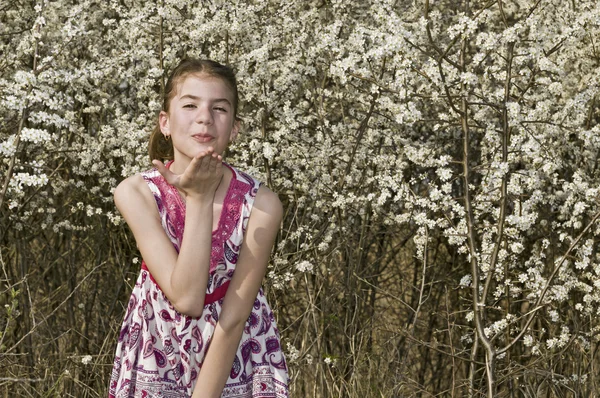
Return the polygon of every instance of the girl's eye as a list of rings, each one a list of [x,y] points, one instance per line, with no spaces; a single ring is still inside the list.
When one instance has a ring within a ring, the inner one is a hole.
[[[193,108],[197,107],[193,104],[188,104],[184,105],[184,108]]]
[[[221,107],[215,107],[214,109],[218,111],[224,112],[228,112],[227,111],[225,108]]]

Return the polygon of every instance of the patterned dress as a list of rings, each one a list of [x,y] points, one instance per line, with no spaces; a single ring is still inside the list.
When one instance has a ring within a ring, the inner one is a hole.
[[[251,210],[260,183],[245,173],[230,167],[233,176],[224,200],[217,230],[213,231],[209,278],[203,314],[197,318],[184,315],[176,311],[155,281],[144,263],[132,293],[120,333],[109,389],[109,397],[149,397],[182,398],[191,396],[200,368],[211,364],[203,364],[221,309],[226,288],[234,273]],[[279,333],[272,312],[261,289],[258,294],[249,317],[246,322],[229,377],[223,390],[222,397],[270,397],[279,398],[288,397],[288,379],[286,363],[281,349]],[[184,235],[185,205],[176,188],[168,184],[155,168],[141,174],[154,196],[164,230],[178,252]]]

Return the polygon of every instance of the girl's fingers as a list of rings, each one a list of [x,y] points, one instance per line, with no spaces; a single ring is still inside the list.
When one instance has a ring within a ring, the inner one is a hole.
[[[173,173],[160,161],[156,159],[152,161],[152,164],[156,167],[159,172],[169,184],[174,185],[176,184],[178,180],[178,176]]]
[[[210,163],[210,159],[212,154],[214,150],[212,147],[208,147],[206,151],[203,151],[198,154],[194,159],[198,159],[198,163],[195,171],[206,171]]]
[[[215,173],[217,173],[220,169],[221,163],[222,165],[222,160],[221,156],[217,154],[213,154],[212,158],[211,156],[210,172],[214,174]]]
[[[210,168],[211,157],[210,154],[206,154],[202,159],[201,168],[200,167],[200,172],[204,174],[207,173]]]
[[[216,178],[220,178],[222,174],[221,168],[222,158],[219,154],[215,153],[213,148],[209,147],[192,158],[190,163],[184,172],[180,175],[174,174],[159,161],[152,161],[158,170],[168,183],[175,186],[187,192],[188,190],[193,191],[200,189],[201,191],[213,185]]]
[[[187,168],[194,173],[197,173],[201,167],[204,156],[205,156],[203,151],[201,153],[194,157]]]
[[[213,149],[214,148],[210,147],[205,151],[201,152],[193,158],[190,165],[190,169],[194,174],[199,173],[205,172],[208,164],[207,161],[209,162]]]

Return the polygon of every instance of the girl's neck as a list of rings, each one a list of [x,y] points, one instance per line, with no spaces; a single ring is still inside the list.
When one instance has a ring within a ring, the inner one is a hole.
[[[174,159],[169,166],[169,170],[175,174],[179,175],[183,173],[190,163],[192,161],[189,159]]]

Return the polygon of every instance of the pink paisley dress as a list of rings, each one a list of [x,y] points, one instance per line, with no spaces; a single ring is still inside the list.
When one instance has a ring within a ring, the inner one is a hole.
[[[144,263],[132,293],[120,332],[109,390],[109,398],[132,397],[149,397],[182,398],[191,396],[200,368],[211,364],[203,362],[219,317],[224,295],[228,284],[234,274],[249,217],[260,183],[248,175],[229,166],[233,174],[224,202],[217,230],[213,231],[209,281],[203,315],[197,318],[184,315],[176,311],[152,277]],[[223,390],[222,397],[270,397],[279,398],[288,397],[288,379],[287,368],[273,314],[261,289],[258,294],[249,317],[246,322],[229,377]],[[178,252],[180,247],[184,229],[185,205],[176,188],[168,184],[155,168],[141,174],[154,196],[163,228]]]

